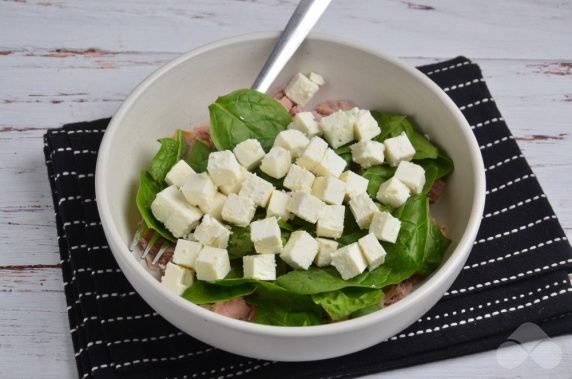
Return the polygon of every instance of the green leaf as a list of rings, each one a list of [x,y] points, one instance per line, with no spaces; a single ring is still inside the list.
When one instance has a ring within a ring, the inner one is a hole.
[[[362,176],[369,180],[368,185],[367,191],[370,196],[375,199],[380,186],[384,182],[389,179],[395,174],[396,168],[386,165],[376,165],[370,167],[361,173]]]
[[[335,153],[341,157],[346,161],[347,167],[351,167],[353,163],[352,157],[351,148],[350,149],[351,144],[347,144],[347,145],[342,146],[334,150]]]
[[[347,317],[363,308],[379,304],[379,303],[383,297],[383,292],[378,289],[352,288],[346,288],[341,290],[316,294],[312,295],[312,299],[325,310],[332,320],[336,321]]]
[[[148,171],[151,176],[156,182],[161,183],[164,181],[165,177],[173,165],[179,161],[183,156],[186,150],[187,146],[183,138],[183,133],[181,130],[177,130],[175,138],[163,138],[159,140],[161,147],[150,162]]]
[[[158,221],[153,215],[150,208],[151,205],[157,194],[165,187],[155,181],[148,172],[142,171],[140,174],[140,178],[138,190],[136,196],[136,205],[144,221],[148,227],[154,229],[163,237],[171,242],[175,242],[176,238],[165,228],[163,224]]]
[[[244,227],[232,226],[232,232],[229,239],[227,250],[231,259],[239,258],[245,255],[253,254],[255,252],[253,243],[251,242],[250,227]]]
[[[251,89],[240,89],[219,98],[209,106],[211,125],[211,138],[218,150],[231,150],[239,143],[250,138],[256,138],[267,152],[273,144],[276,135],[285,128],[292,120],[290,115],[279,102],[267,95]]]
[[[252,304],[256,306],[256,312],[253,321],[257,323],[263,324],[283,326],[304,326],[317,325],[321,324],[322,318],[322,312],[321,308],[313,302],[311,297],[292,293],[272,283],[262,282],[258,282],[256,292],[246,298],[247,303]]]
[[[425,172],[426,181],[423,189],[423,193],[428,193],[435,181],[450,174],[454,170],[454,165],[452,160],[441,152],[436,159],[425,159],[414,162],[418,164],[424,168]]]
[[[383,307],[381,307],[377,304],[372,304],[374,305],[367,306],[358,310],[350,315],[350,319],[351,319],[364,316],[368,314],[373,313],[381,309]]]
[[[210,148],[207,144],[202,141],[197,139],[193,143],[192,145],[186,161],[197,173],[201,173],[206,171],[208,163],[208,157],[211,152]]]
[[[255,285],[249,283],[233,286],[221,286],[198,280],[193,283],[192,287],[187,288],[182,295],[183,298],[196,304],[208,304],[232,299],[236,297],[249,295],[254,292],[256,288]]]

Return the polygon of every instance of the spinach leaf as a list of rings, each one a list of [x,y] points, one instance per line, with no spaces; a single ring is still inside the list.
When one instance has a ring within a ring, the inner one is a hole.
[[[142,171],[140,174],[140,178],[138,190],[136,196],[136,205],[144,221],[148,227],[154,229],[163,237],[171,242],[175,242],[176,238],[153,216],[150,207],[158,192],[160,192],[164,187],[155,181],[148,172]]]
[[[271,97],[267,95],[251,89],[239,89],[219,98],[209,106],[209,111],[211,123],[211,138],[218,150],[231,150],[239,143],[250,138],[255,138],[260,142],[265,151],[268,151],[273,144],[276,136],[280,131],[284,130],[291,121],[291,117],[281,104]]]
[[[175,138],[163,138],[159,140],[161,147],[150,162],[148,171],[151,176],[156,182],[161,183],[164,181],[165,177],[173,165],[179,161],[185,153],[187,146],[183,138],[183,133],[181,130],[177,130]]]
[[[194,284],[183,292],[182,297],[196,304],[203,304],[216,303],[214,302],[229,300],[236,297],[249,295],[254,292],[256,287],[252,284],[246,283],[235,286],[220,286],[203,281],[198,280],[193,283]]]
[[[425,169],[425,173],[426,181],[423,189],[423,193],[428,193],[435,181],[450,174],[454,170],[454,165],[452,160],[441,152],[436,159],[425,159],[414,162],[420,165]]]
[[[277,277],[276,284],[294,293],[309,295],[339,290],[348,287],[366,287],[375,288],[374,286],[366,285],[362,285],[354,280],[355,278],[347,280],[342,279],[337,270],[333,267],[318,268],[311,265],[308,270],[294,270],[284,275]]]
[[[250,227],[244,227],[232,226],[232,232],[229,239],[227,250],[231,259],[241,258],[242,256],[254,253],[254,246],[251,240]]]
[[[211,151],[208,145],[202,141],[197,139],[192,144],[190,151],[186,160],[189,165],[198,173],[201,173],[206,171],[208,163],[208,158]]]
[[[313,302],[311,297],[292,293],[272,283],[264,282],[258,282],[256,292],[244,299],[249,303],[256,306],[256,312],[253,321],[257,323],[263,324],[283,326],[304,326],[317,325],[321,324],[322,316],[322,312],[321,308]]]
[[[312,295],[313,301],[321,306],[325,310],[332,320],[336,321],[347,317],[363,308],[378,304],[383,297],[383,292],[378,289],[352,288],[346,288],[341,290],[316,294]]]
[[[374,305],[367,306],[358,310],[351,314],[350,315],[350,319],[351,319],[367,315],[368,314],[375,312],[381,309],[383,307],[381,307],[377,304],[372,304]]]
[[[368,185],[367,191],[370,196],[375,199],[381,184],[392,177],[395,173],[396,169],[397,168],[386,165],[376,165],[370,167],[361,173],[362,176],[369,180]]]
[[[405,115],[401,115],[381,112],[377,111],[371,111],[372,116],[375,118],[382,130],[382,132],[375,139],[381,142],[388,138],[398,136],[404,131],[414,147],[416,151],[413,160],[432,158],[433,159],[437,158],[439,150],[421,134],[417,132],[412,124]]]

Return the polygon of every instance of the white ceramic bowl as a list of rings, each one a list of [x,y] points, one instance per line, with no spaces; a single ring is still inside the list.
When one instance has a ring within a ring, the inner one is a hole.
[[[154,279],[127,249],[139,218],[134,204],[139,171],[144,169],[158,148],[157,138],[172,135],[177,128],[186,129],[209,122],[207,106],[219,96],[238,88],[250,86],[270,51],[277,36],[274,32],[239,37],[210,44],[183,55],[157,70],[133,91],[114,116],[105,134],[99,153],[96,175],[97,202],[103,227],[111,249],[121,269],[138,293],[163,317],[193,337],[224,350],[241,355],[272,360],[299,361],[329,358],[354,352],[376,344],[406,328],[433,306],[453,282],[466,260],[477,232],[484,205],[485,189],[484,169],[479,149],[468,124],[459,110],[442,90],[414,68],[377,51],[335,38],[315,35],[305,41],[277,80],[277,85],[284,85],[292,75],[298,72],[317,71],[326,78],[327,84],[319,93],[314,101],[330,99],[349,99],[362,108],[386,110],[410,115],[454,160],[456,168],[448,180],[447,188],[434,212],[447,226],[448,235],[453,241],[440,268],[404,299],[384,309],[366,316],[333,324],[308,327],[283,327],[260,325],[231,319],[206,310],[170,293]]]

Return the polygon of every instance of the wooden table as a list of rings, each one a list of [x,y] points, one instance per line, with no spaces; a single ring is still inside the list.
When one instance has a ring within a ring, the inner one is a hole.
[[[1,0],[0,5],[0,209],[0,378],[40,377],[67,378],[76,376],[63,292],[53,211],[42,151],[42,137],[46,130],[70,122],[111,116],[134,86],[159,66],[183,52],[213,41],[238,34],[281,29],[295,6],[296,0],[223,1],[85,0]],[[386,1],[374,0],[335,0],[316,30],[349,39],[398,56],[413,65],[435,62],[462,54],[476,61],[481,67],[497,103],[545,190],[568,236],[572,234],[572,1],[527,0],[439,0]],[[506,369],[498,365],[494,351],[390,372],[390,376],[452,377],[481,375],[490,377],[535,376],[569,377],[572,372],[572,336],[554,338],[563,354],[561,363],[554,369],[543,369],[530,358],[516,369]]]

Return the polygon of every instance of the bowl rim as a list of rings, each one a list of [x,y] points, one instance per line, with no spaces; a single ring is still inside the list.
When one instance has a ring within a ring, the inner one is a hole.
[[[450,108],[456,121],[461,127],[461,132],[468,143],[470,160],[477,167],[474,173],[475,193],[469,219],[465,231],[447,260],[413,292],[391,306],[361,317],[341,322],[311,326],[282,326],[264,325],[238,320],[212,312],[170,292],[151,276],[141,264],[133,259],[133,255],[123,243],[116,224],[110,215],[111,210],[105,189],[106,185],[105,174],[102,168],[108,166],[113,137],[119,128],[122,120],[131,107],[148,88],[173,68],[198,55],[233,44],[257,40],[277,39],[279,32],[256,32],[222,39],[202,45],[171,60],[146,77],[128,96],[112,118],[102,139],[96,164],[95,183],[97,206],[106,237],[109,241],[110,248],[122,271],[132,270],[134,275],[138,275],[161,295],[166,297],[178,307],[183,308],[201,318],[241,332],[289,338],[320,336],[342,333],[371,326],[405,312],[430,293],[434,287],[439,287],[458,271],[467,259],[478,231],[485,204],[485,171],[479,147],[468,123],[459,109],[444,91],[431,80],[414,67],[380,51],[340,37],[319,33],[311,33],[307,39],[339,44],[373,55],[398,67],[417,79]],[[129,281],[133,284],[130,275],[126,274]],[[154,309],[167,319],[159,309]]]

